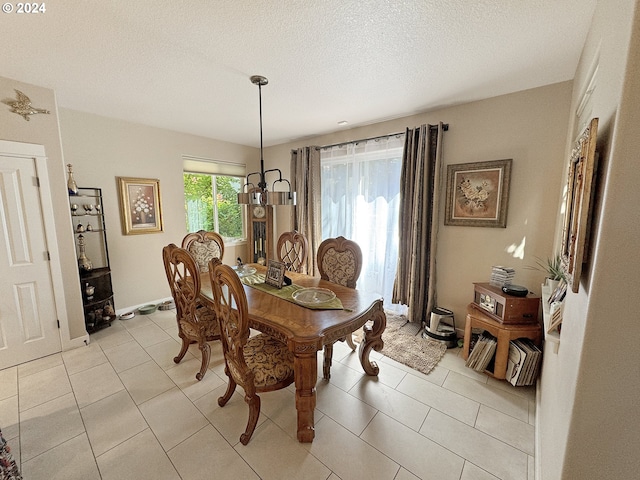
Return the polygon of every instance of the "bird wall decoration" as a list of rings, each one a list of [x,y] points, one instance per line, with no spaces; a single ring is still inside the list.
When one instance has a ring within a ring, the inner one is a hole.
[[[30,121],[30,115],[39,114],[39,113],[46,114],[50,114],[49,110],[38,108],[32,106],[30,98],[19,90],[15,89],[17,97],[17,101],[5,101],[11,107],[11,111],[17,114],[22,116],[26,121]]]

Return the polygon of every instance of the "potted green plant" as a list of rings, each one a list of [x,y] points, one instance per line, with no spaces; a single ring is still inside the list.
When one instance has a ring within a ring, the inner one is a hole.
[[[544,272],[546,275],[547,283],[551,288],[552,292],[555,289],[560,281],[566,279],[562,265],[562,259],[560,254],[555,254],[555,256],[549,258],[545,261],[537,257],[536,266],[526,267],[527,268]]]

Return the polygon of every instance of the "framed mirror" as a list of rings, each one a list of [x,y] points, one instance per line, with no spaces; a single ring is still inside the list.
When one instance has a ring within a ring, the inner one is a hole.
[[[577,294],[583,265],[585,259],[591,206],[593,195],[594,173],[596,165],[596,142],[598,118],[593,118],[579,136],[570,156],[566,192],[566,203],[562,237],[561,255],[563,268],[567,282],[572,291]]]

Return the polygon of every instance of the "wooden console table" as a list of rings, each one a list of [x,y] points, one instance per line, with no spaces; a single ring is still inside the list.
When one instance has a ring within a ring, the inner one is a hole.
[[[485,373],[497,379],[505,379],[509,352],[509,344],[511,340],[522,338],[527,338],[532,340],[537,346],[541,346],[542,334],[542,329],[538,322],[533,323],[513,324],[503,324],[495,320],[484,313],[472,303],[467,306],[467,311],[464,340],[463,353],[463,357],[466,361],[470,352],[470,345],[472,334],[472,329],[476,328],[485,330],[498,339],[497,342],[493,372],[486,370]]]

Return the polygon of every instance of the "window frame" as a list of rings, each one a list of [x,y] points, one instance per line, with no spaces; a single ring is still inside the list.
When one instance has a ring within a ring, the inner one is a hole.
[[[185,175],[206,175],[211,177],[213,205],[213,231],[221,235],[226,245],[236,245],[246,243],[247,239],[247,218],[246,211],[239,203],[242,223],[242,233],[240,237],[228,237],[224,236],[220,233],[219,222],[219,214],[218,203],[215,199],[217,198],[217,177],[226,177],[235,178],[240,180],[240,189],[244,185],[245,177],[240,175],[220,173],[211,173],[200,171],[195,171],[185,168],[182,173],[183,175],[183,188],[184,184]],[[185,204],[186,202],[186,194],[183,194]]]

